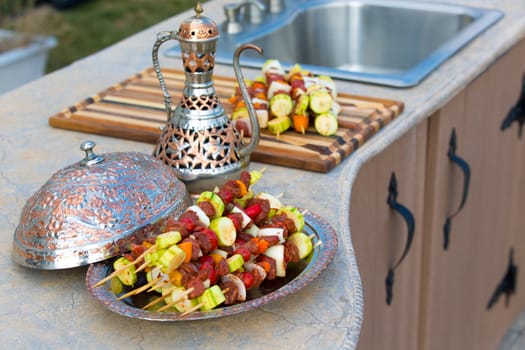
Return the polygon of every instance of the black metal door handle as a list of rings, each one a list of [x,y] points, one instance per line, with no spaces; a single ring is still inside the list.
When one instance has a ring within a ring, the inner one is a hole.
[[[502,131],[510,127],[514,121],[518,122],[519,126],[518,133],[519,138],[521,139],[523,126],[525,123],[525,72],[522,79],[522,87],[521,94],[518,100],[515,105],[511,108],[502,123],[501,128]]]
[[[457,145],[457,138],[455,128],[453,128],[449,144],[449,149],[447,154],[449,159],[454,163],[458,165],[463,172],[464,176],[464,184],[463,188],[462,197],[459,207],[451,214],[447,218],[443,227],[444,235],[444,249],[447,250],[450,242],[450,235],[452,220],[463,208],[466,202],[468,195],[469,191],[470,179],[470,168],[468,164],[465,160],[460,157],[456,155]]]
[[[496,288],[489,301],[487,305],[488,310],[492,308],[498,300],[501,295],[505,293],[505,304],[508,308],[509,300],[510,296],[515,293],[516,287],[517,273],[518,267],[514,264],[513,253],[513,248],[511,248],[509,255],[509,261],[507,270],[503,278]]]
[[[413,216],[409,209],[397,201],[397,197],[398,193],[397,188],[397,180],[393,171],[389,185],[389,192],[387,200],[387,203],[391,209],[396,210],[405,220],[407,227],[407,238],[404,250],[398,261],[390,267],[385,281],[386,289],[386,302],[389,306],[393,300],[394,271],[402,262],[407,255],[412,243],[415,229],[415,221]]]

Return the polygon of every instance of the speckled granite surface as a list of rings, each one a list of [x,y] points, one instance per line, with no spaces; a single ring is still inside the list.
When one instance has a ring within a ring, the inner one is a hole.
[[[258,189],[284,194],[283,201],[311,210],[331,222],[339,235],[340,245],[334,262],[317,280],[297,293],[256,310],[222,319],[170,324],[163,324],[124,318],[105,309],[88,292],[84,285],[86,268],[57,271],[33,271],[14,265],[11,261],[12,236],[24,203],[55,171],[80,159],[82,155],[78,147],[85,139],[93,139],[98,143],[97,152],[130,151],[151,152],[151,145],[49,128],[47,121],[49,116],[151,65],[150,51],[158,31],[176,29],[187,13],[172,18],[70,66],[0,97],[0,252],[0,340],[14,349],[85,348],[105,349],[128,348],[230,349],[235,348],[266,349],[274,348],[289,349],[353,349],[357,345],[363,314],[363,304],[358,269],[353,252],[348,212],[352,185],[361,165],[445,103],[516,42],[525,36],[525,2],[521,0],[449,0],[449,2],[489,8],[497,8],[505,12],[505,17],[442,66],[415,89],[394,89],[347,82],[340,82],[340,90],[350,93],[405,101],[406,111],[329,174],[320,174],[270,165]],[[226,0],[205,2],[205,13],[220,22],[223,16],[222,5]],[[233,75],[231,67],[216,67],[215,74]],[[181,63],[163,58],[162,65],[176,67]]]
[[[503,338],[499,347],[498,350],[520,350],[525,349],[525,310],[521,312],[521,313]]]

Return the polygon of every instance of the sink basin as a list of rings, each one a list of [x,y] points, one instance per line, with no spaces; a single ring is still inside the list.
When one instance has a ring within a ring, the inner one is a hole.
[[[222,30],[216,54],[216,62],[231,64],[235,48],[244,43],[253,43],[264,49],[264,58],[247,50],[240,59],[241,66],[260,67],[267,58],[279,59],[286,68],[298,62],[304,68],[316,74],[325,74],[336,78],[397,87],[410,87],[418,84],[435,69],[473,39],[500,19],[503,13],[497,11],[447,4],[420,1],[396,0],[285,0],[285,10],[277,15],[267,14],[262,24],[242,23],[243,31],[238,34],[227,34],[224,23],[219,25]],[[180,56],[180,52],[177,45],[165,53],[169,56]]]

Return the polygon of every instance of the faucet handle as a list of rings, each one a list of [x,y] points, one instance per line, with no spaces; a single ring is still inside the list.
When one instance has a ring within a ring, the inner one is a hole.
[[[236,34],[242,31],[242,26],[240,23],[240,18],[241,4],[228,3],[223,6],[224,13],[226,17],[225,28],[226,33],[231,34]]]
[[[245,6],[245,20],[246,20],[253,24],[261,23],[263,18],[263,14],[266,10],[267,6],[258,0],[246,0],[236,4],[232,3],[226,4],[223,7],[227,22],[227,32],[230,34],[235,34],[241,31],[242,27],[240,23],[241,19],[241,9]]]
[[[267,8],[264,4],[257,0],[247,0],[246,2],[241,5],[247,5],[246,9],[245,10],[245,14],[246,20],[253,24],[256,24],[261,23],[263,19],[263,15]]]
[[[237,4],[233,3],[228,3],[223,6],[224,13],[226,17],[226,19],[230,22],[239,22],[240,20],[240,14],[242,3]]]
[[[271,13],[275,13],[273,14],[279,13],[283,11],[285,6],[284,4],[284,0],[265,0],[268,8],[268,11]]]

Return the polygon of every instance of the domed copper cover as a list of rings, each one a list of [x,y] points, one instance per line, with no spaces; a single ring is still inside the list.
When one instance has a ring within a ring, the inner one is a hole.
[[[200,16],[203,11],[199,2],[195,8],[196,15],[187,19],[179,25],[178,38],[179,40],[194,41],[205,41],[213,39],[218,39],[219,35],[218,27],[215,22],[211,19],[205,16]]]
[[[131,242],[140,243],[147,237],[157,235],[168,217],[177,217],[192,203],[185,185],[177,179],[172,169],[150,155],[139,153],[111,153],[98,156],[92,153],[90,149],[84,149],[87,155],[83,161],[76,163],[57,172],[29,199],[23,208],[19,224],[15,231],[12,255],[15,262],[27,267],[50,270],[75,267],[107,259],[128,250]]]

